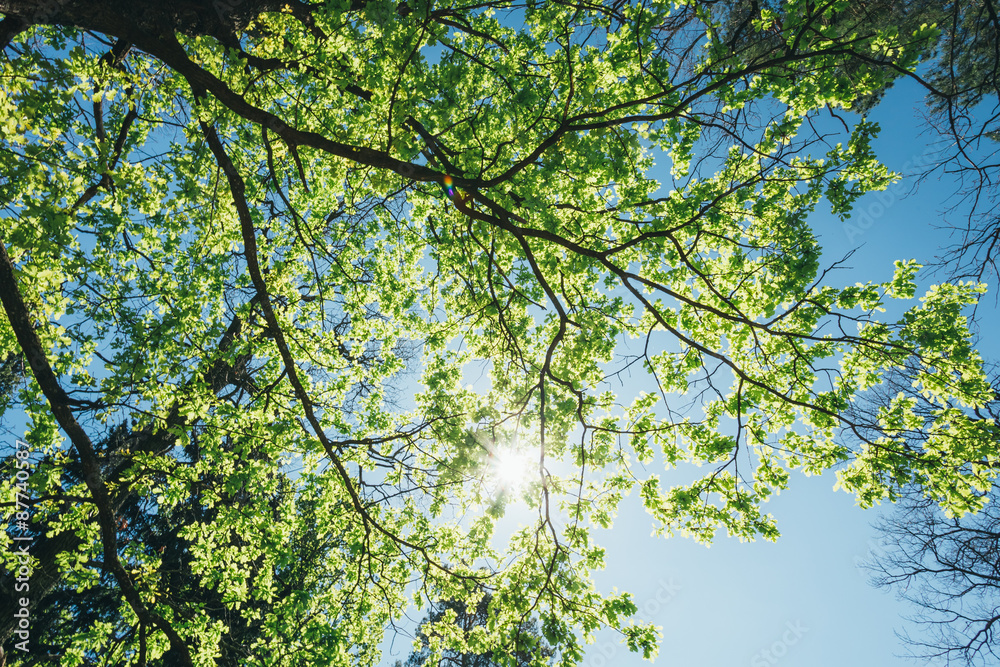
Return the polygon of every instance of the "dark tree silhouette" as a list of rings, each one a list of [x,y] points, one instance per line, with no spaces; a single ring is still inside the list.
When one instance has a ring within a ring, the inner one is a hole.
[[[450,617],[468,642],[477,627],[485,627],[490,621],[489,607],[494,598],[487,593],[479,601],[474,610],[470,610],[463,601],[449,600],[437,603],[420,623],[417,632],[420,648],[412,652],[405,662],[396,661],[395,667],[490,667],[526,667],[547,664],[555,654],[555,649],[548,644],[541,632],[535,619],[528,619],[510,632],[510,649],[504,653],[444,650],[437,662],[429,663],[431,657],[430,638],[436,631],[434,626]]]
[[[875,585],[893,591],[916,606],[916,612],[909,618],[914,627],[899,634],[915,658],[944,660],[947,665],[995,665],[1000,657],[1000,503],[1000,487],[994,485],[988,492],[990,502],[979,513],[959,518],[949,518],[931,503],[917,493],[907,493],[892,514],[884,518],[878,526],[885,551],[871,556],[867,564]]]

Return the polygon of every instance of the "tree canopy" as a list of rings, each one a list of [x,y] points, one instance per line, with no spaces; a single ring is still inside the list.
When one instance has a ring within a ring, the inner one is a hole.
[[[974,281],[938,284],[916,299],[916,263],[901,257],[890,279],[838,287],[808,219],[818,209],[846,219],[859,196],[893,182],[870,148],[878,127],[843,111],[917,64],[935,30],[927,25],[910,34],[835,20],[850,3],[789,1],[780,24],[762,13],[749,28],[778,35],[764,52],[733,51],[709,2],[534,2],[220,0],[195,3],[0,0],[0,124],[0,302],[0,356],[17,392],[2,405],[25,416],[33,463],[28,481],[4,478],[5,508],[29,498],[28,520],[5,531],[3,591],[13,591],[18,530],[34,537],[32,610],[45,654],[14,650],[13,595],[2,596],[2,637],[9,658],[31,665],[58,654],[61,664],[161,664],[376,665],[384,630],[413,606],[449,599],[475,610],[488,593],[488,621],[473,632],[437,636],[428,650],[524,657],[518,627],[535,618],[546,643],[527,648],[542,665],[555,648],[561,666],[579,662],[585,640],[601,627],[617,628],[631,650],[653,655],[658,630],[640,621],[629,593],[599,593],[590,577],[605,555],[591,531],[611,525],[621,498],[635,490],[661,534],[776,539],[779,529],[761,505],[798,471],[838,470],[839,484],[868,506],[913,484],[951,515],[979,508],[996,472],[996,425],[975,412],[994,397],[963,315],[985,289]],[[912,396],[892,395],[862,424],[852,407],[888,375],[905,367],[930,409],[918,411]],[[514,500],[535,509],[535,522],[508,534],[496,525]],[[503,471],[517,457],[530,457],[529,476],[516,484]],[[927,434],[918,444],[905,433],[919,425]]]
[[[956,242],[943,249],[937,265],[952,276],[979,280],[997,278],[997,242],[1000,237],[996,172],[1000,125],[1000,13],[993,0],[938,3],[919,0],[896,2],[889,0],[859,0],[824,19],[838,24],[843,32],[869,32],[881,30],[900,35],[910,35],[929,26],[936,26],[936,35],[922,43],[926,56],[919,73],[901,68],[891,53],[860,53],[837,64],[837,75],[853,80],[867,75],[871,67],[882,69],[890,77],[900,73],[915,82],[926,98],[923,139],[927,145],[926,160],[915,175],[921,178],[945,176],[954,181],[956,189],[944,216],[945,225],[954,229]],[[766,58],[784,44],[785,36],[782,26],[788,12],[798,12],[797,5],[765,0],[735,0],[710,4],[712,13],[719,19],[724,42],[744,59]],[[877,106],[892,83],[863,94],[851,104],[855,111],[868,111]],[[769,22],[770,30],[754,29],[762,21]]]

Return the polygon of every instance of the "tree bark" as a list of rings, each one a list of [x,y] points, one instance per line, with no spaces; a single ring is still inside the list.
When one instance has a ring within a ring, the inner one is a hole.
[[[306,5],[285,0],[176,0],[169,2],[158,0],[110,0],[102,2],[87,0],[0,0],[0,11],[9,21],[22,23],[21,30],[31,25],[56,25],[91,30],[127,39],[131,36],[149,35],[157,37],[170,33],[212,36],[227,44],[260,13],[279,10],[286,5],[297,5],[301,11]]]

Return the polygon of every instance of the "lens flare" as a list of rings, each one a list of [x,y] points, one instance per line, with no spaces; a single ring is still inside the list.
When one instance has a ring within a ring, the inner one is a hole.
[[[490,458],[491,473],[501,490],[516,492],[525,487],[530,481],[537,467],[537,458],[529,451],[522,451],[509,447],[499,447],[491,453]]]

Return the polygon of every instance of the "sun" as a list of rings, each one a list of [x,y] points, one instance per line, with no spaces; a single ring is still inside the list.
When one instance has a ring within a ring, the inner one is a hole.
[[[517,492],[524,488],[536,473],[538,464],[537,457],[530,451],[521,450],[510,446],[500,446],[492,451],[489,458],[490,474],[495,480],[500,491]]]

